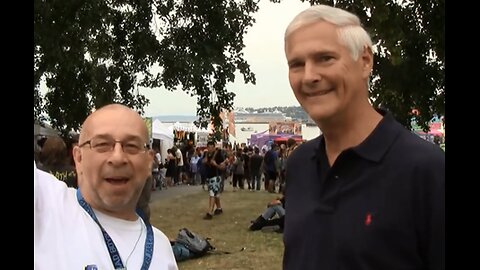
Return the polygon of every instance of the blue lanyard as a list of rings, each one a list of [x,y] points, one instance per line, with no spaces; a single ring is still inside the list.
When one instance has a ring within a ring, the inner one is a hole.
[[[101,230],[112,262],[116,270],[117,269],[126,269],[123,264],[121,258],[115,245],[111,238],[99,222],[93,210],[90,205],[86,202],[81,194],[80,189],[77,189],[77,199],[80,205],[92,218],[97,224]],[[147,232],[144,250],[144,258],[141,270],[148,270],[152,259],[154,242],[153,231],[151,224],[145,220],[143,213],[144,212],[137,208],[137,212],[144,222],[146,226]]]

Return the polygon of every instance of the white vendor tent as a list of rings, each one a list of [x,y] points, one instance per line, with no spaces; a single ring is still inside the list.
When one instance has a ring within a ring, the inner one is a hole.
[[[173,132],[173,130],[165,125],[159,120],[154,120],[152,124],[152,136],[154,139],[167,140],[167,141],[170,140],[173,142],[174,137]]]
[[[160,153],[162,157],[163,161],[164,161],[167,156],[167,149],[172,148],[174,144],[174,140],[173,129],[170,127],[165,126],[161,121],[157,119],[153,121],[152,126],[152,138],[160,140]]]

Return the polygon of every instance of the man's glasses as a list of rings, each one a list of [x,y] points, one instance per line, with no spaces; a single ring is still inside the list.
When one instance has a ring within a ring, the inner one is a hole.
[[[138,141],[133,140],[124,142],[125,141],[114,140],[113,138],[97,137],[93,137],[93,138],[79,145],[80,148],[88,144],[92,150],[97,151],[95,152],[102,153],[111,152],[114,150],[116,143],[120,143],[121,146],[124,153],[132,155],[143,153],[147,150],[147,145]]]

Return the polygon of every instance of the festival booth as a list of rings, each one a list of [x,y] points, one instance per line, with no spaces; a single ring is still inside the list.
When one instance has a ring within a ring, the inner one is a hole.
[[[277,137],[272,140],[278,145],[285,144],[286,146],[288,139],[292,138],[293,139],[298,143],[304,142],[303,141],[303,139],[301,135],[286,135],[280,136],[282,135],[276,135],[280,137]]]
[[[265,145],[270,145],[273,143],[275,143],[279,145],[283,143],[285,145],[289,138],[293,138],[297,142],[302,142],[303,140],[302,136],[300,135],[282,133],[280,134],[270,134],[268,130],[262,132],[254,134],[251,134],[251,138],[249,140],[249,145],[252,146],[258,146],[256,147],[261,148]]]
[[[177,121],[177,122],[174,123],[172,127],[174,132],[174,142],[177,146],[182,144],[187,145],[195,145],[197,140],[197,137],[196,139],[198,129],[193,122],[187,123],[181,123]]]
[[[252,146],[256,146],[260,148],[264,145],[270,140],[270,136],[269,135],[268,130],[265,131],[251,134],[251,135],[250,139],[248,139],[248,145]]]
[[[278,145],[287,143],[288,139],[292,138],[298,142],[303,142],[302,133],[302,128],[301,123],[295,122],[280,121],[278,122],[269,122],[269,129],[263,132],[251,135],[250,145],[256,145],[260,148],[264,145],[270,145],[273,143],[279,144]]]
[[[158,145],[160,148],[160,154],[164,160],[167,156],[167,149],[172,148],[174,144],[174,142],[173,129],[163,124],[160,120],[157,119],[153,121],[152,126],[152,136],[154,148],[157,144],[157,140],[158,141]]]
[[[297,143],[303,141],[302,134],[302,124],[298,122],[288,121],[279,121],[275,122],[269,122],[269,133],[272,138],[273,142],[279,145],[283,144],[287,144],[288,139],[293,138]]]
[[[202,148],[202,149],[207,147],[208,140],[209,136],[212,132],[210,131],[206,128],[199,128],[197,131],[197,141],[196,146]]]

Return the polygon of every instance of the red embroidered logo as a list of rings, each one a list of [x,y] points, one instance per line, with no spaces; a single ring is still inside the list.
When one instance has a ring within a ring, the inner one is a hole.
[[[365,220],[365,225],[368,226],[371,224],[372,220],[372,215],[371,213],[367,213]]]

